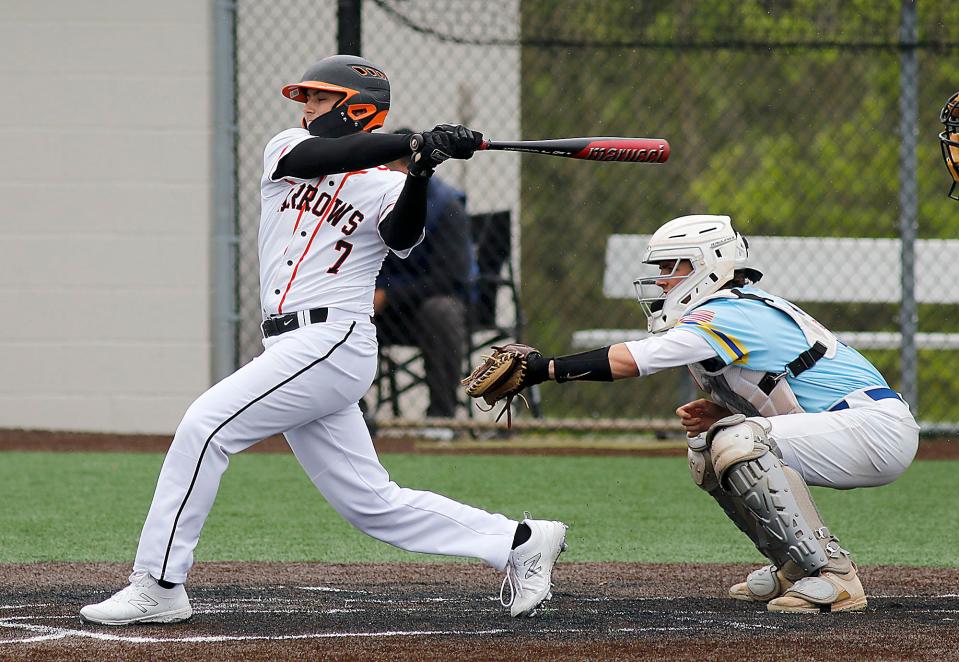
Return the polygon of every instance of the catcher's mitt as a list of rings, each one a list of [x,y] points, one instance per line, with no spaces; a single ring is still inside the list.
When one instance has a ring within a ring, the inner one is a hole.
[[[504,409],[497,417],[497,421],[507,412],[508,427],[511,425],[510,406],[513,398],[517,396],[521,390],[532,383],[529,379],[530,361],[543,358],[541,354],[536,348],[524,344],[515,343],[502,346],[493,346],[493,354],[484,358],[484,362],[475,368],[462,382],[468,395],[473,398],[482,398],[492,409],[501,399],[506,401]]]

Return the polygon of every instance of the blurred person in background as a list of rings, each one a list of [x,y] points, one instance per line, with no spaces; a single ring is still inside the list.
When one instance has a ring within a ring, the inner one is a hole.
[[[452,418],[455,414],[466,345],[467,321],[471,275],[476,271],[475,251],[470,234],[470,219],[465,210],[466,198],[464,193],[434,176],[430,179],[427,189],[426,233],[423,241],[407,259],[401,259],[395,255],[388,255],[377,278],[374,298],[375,320],[381,345],[415,345],[422,351],[429,398],[426,417]],[[410,159],[401,158],[386,165],[393,170],[407,174]],[[414,133],[404,127],[393,132],[402,135]]]

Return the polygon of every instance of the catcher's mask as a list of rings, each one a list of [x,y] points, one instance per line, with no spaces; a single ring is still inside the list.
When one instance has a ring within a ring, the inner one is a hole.
[[[959,200],[959,91],[946,101],[940,113],[940,121],[944,124],[944,129],[939,135],[943,159],[953,181],[948,196],[953,199]]]
[[[371,131],[383,125],[390,106],[390,88],[388,79],[383,71],[364,58],[350,55],[335,55],[323,59],[313,65],[304,73],[300,82],[283,87],[282,94],[295,101],[306,102],[308,89],[320,90],[340,94],[341,98],[330,111],[317,117],[307,125],[305,119],[303,123],[312,135],[331,138],[340,137],[361,131]]]
[[[648,330],[652,333],[660,333],[674,326],[682,316],[704,298],[716,292],[735,277],[737,271],[741,271],[751,282],[757,282],[762,276],[761,272],[747,266],[748,245],[744,237],[734,229],[728,216],[693,215],[676,218],[666,223],[651,237],[643,261],[646,266],[645,273],[634,281],[639,302],[647,318]],[[676,275],[683,261],[688,261],[692,268],[688,275]],[[671,274],[660,275],[660,263],[674,263]],[[671,279],[674,283],[668,293],[656,283]]]

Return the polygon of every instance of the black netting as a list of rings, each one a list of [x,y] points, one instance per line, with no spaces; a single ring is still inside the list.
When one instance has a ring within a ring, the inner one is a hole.
[[[671,159],[664,165],[592,163],[533,155],[486,153],[439,168],[438,176],[467,195],[466,212],[474,218],[473,252],[492,217],[510,229],[498,251],[498,270],[474,263],[464,321],[472,355],[462,361],[464,369],[492,343],[519,336],[549,353],[563,354],[626,338],[646,325],[629,285],[640,258],[606,262],[611,235],[648,235],[669,218],[691,213],[727,213],[748,237],[803,239],[799,249],[787,252],[772,240],[768,268],[791,279],[783,286],[802,293],[796,302],[862,349],[896,388],[909,388],[910,366],[903,376],[899,239],[904,218],[914,206],[918,245],[914,282],[918,301],[918,412],[924,422],[959,422],[956,336],[957,295],[951,266],[959,207],[945,196],[950,181],[939,152],[939,108],[959,86],[959,6],[946,0],[917,3],[915,39],[903,30],[904,4],[896,1],[630,2],[619,0],[367,0],[361,3],[362,53],[390,74],[394,102],[386,128],[427,129],[442,121],[461,122],[502,140],[598,135],[664,137],[672,143]],[[239,198],[241,234],[242,355],[247,359],[259,351],[256,254],[261,149],[270,135],[296,122],[296,112],[278,91],[317,59],[336,52],[337,2],[238,2]],[[679,372],[612,385],[542,386],[541,413],[548,419],[575,417],[666,417],[692,389]],[[396,380],[381,380],[368,400],[383,416],[422,417],[430,406],[419,349],[413,345],[390,347],[383,375],[392,370]],[[903,62],[914,57],[917,74],[903,77]],[[910,106],[917,109],[914,125],[901,123]],[[884,242],[848,245],[834,241],[851,238]]]

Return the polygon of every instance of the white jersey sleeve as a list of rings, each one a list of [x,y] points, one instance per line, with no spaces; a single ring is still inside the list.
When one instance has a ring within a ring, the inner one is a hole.
[[[716,352],[702,336],[681,328],[672,328],[664,334],[651,336],[641,340],[628,341],[624,344],[630,352],[639,370],[640,376],[647,376],[668,368],[684,366],[717,356]]]
[[[279,133],[270,140],[264,150],[263,161],[264,182],[277,182],[275,172],[281,157],[291,150],[297,145],[313,137],[306,129],[298,128],[292,128]],[[301,181],[305,180],[291,176],[285,178]]]

